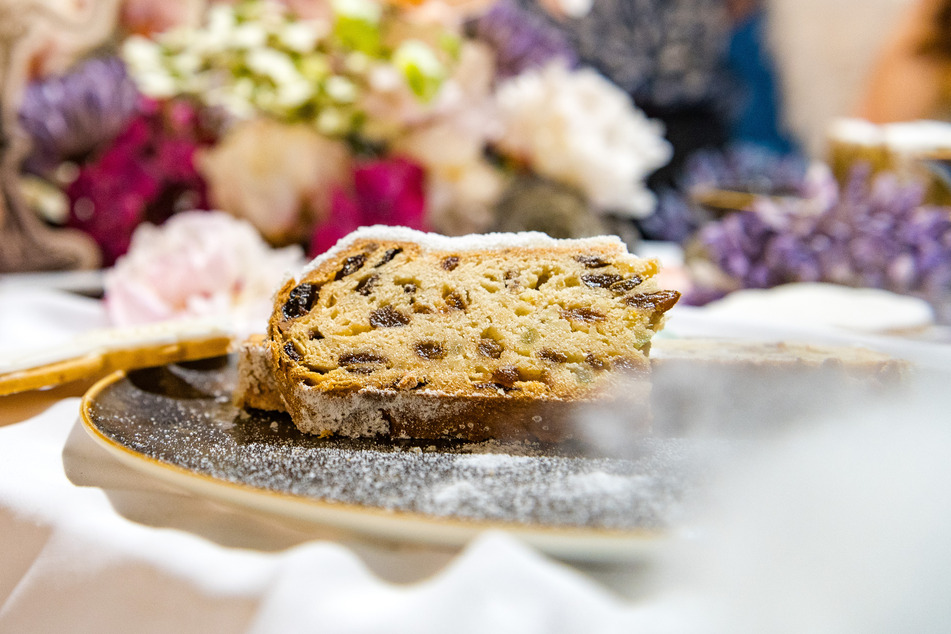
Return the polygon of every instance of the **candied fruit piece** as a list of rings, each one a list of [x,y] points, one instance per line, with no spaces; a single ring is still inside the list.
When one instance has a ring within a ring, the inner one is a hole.
[[[467,304],[465,300],[457,292],[453,292],[448,295],[445,298],[446,305],[451,308],[457,310],[464,310],[467,308]]]
[[[615,274],[584,274],[581,277],[583,283],[590,288],[609,288],[622,280],[622,276]]]
[[[590,308],[580,307],[573,308],[565,309],[562,312],[562,316],[569,320],[589,323],[597,321],[604,321],[607,317],[603,314]]]
[[[593,353],[588,353],[585,358],[585,362],[591,367],[596,370],[606,370],[608,367],[607,363],[602,359]]]
[[[496,359],[500,358],[503,351],[504,351],[504,347],[501,343],[490,338],[484,338],[480,340],[478,347],[478,352],[485,357]]]
[[[610,285],[610,290],[616,293],[623,293],[632,290],[636,287],[641,284],[643,280],[639,276],[635,275],[630,278],[622,280]]]
[[[399,254],[404,250],[401,248],[391,248],[386,251],[383,255],[381,259],[378,263],[374,265],[374,268],[378,268],[390,262]]]
[[[599,257],[594,255],[579,255],[575,256],[575,260],[582,264],[585,268],[592,269],[601,268],[609,266],[610,262],[606,261]]]
[[[295,361],[301,361],[302,357],[292,342],[287,342],[283,348],[288,357]]]
[[[628,296],[624,298],[624,302],[630,306],[642,310],[653,310],[665,312],[674,306],[682,295],[677,291],[671,290],[663,290],[651,293]]]
[[[369,352],[357,352],[340,355],[337,362],[342,366],[365,364],[383,364],[388,361],[384,356]]]
[[[373,288],[379,280],[379,276],[374,274],[360,280],[354,289],[357,293],[363,296],[369,296]]]
[[[423,341],[415,344],[414,349],[417,355],[423,359],[436,360],[445,358],[446,354],[444,347],[440,343],[431,341]]]
[[[514,366],[502,366],[494,371],[492,377],[493,382],[500,384],[505,387],[512,387],[520,378],[518,368]]]
[[[538,357],[546,360],[558,363],[566,363],[568,359],[567,355],[561,352],[551,350],[546,348],[539,351],[538,353]]]

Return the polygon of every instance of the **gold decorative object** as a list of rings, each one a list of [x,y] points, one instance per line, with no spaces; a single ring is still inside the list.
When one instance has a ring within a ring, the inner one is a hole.
[[[861,164],[867,165],[873,175],[883,172],[889,172],[904,182],[920,182],[925,188],[925,202],[930,204],[951,205],[951,181],[944,166],[951,158],[951,148],[943,147],[947,142],[949,130],[944,128],[943,133],[928,139],[929,145],[919,143],[907,148],[886,135],[886,129],[909,129],[919,125],[948,127],[945,122],[914,121],[877,125],[859,120],[858,124],[865,127],[868,138],[856,139],[847,135],[843,136],[831,132],[827,141],[826,160],[839,184],[845,187],[855,166]]]
[[[759,196],[750,192],[727,190],[715,188],[706,188],[700,191],[691,192],[690,197],[693,202],[703,207],[715,217],[719,217],[735,211],[749,209]]]

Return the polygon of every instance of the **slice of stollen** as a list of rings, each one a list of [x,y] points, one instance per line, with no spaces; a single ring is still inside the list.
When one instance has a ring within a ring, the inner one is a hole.
[[[649,388],[647,355],[652,335],[662,327],[665,312],[677,302],[679,292],[659,289],[653,279],[659,264],[632,256],[616,236],[559,241],[537,233],[479,235],[451,238],[391,227],[370,227],[356,231],[311,263],[277,293],[266,344],[280,397],[297,426],[304,432],[355,437],[380,434],[399,438],[526,439],[556,441],[571,437],[574,409],[580,404],[619,396],[644,406],[644,416],[632,415],[633,426],[645,424]]]

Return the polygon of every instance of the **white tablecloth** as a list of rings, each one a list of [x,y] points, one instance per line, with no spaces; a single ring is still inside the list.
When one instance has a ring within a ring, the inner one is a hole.
[[[649,560],[615,566],[572,565],[550,559],[500,531],[483,534],[459,552],[368,541],[219,504],[182,492],[119,464],[88,438],[77,422],[81,385],[0,398],[0,632],[664,632],[949,631],[951,608],[945,593],[951,585],[951,498],[944,490],[951,481],[951,421],[948,396],[929,387],[902,404],[807,425],[783,438],[773,438],[734,467],[718,475],[690,525]],[[0,288],[0,346],[9,349],[58,340],[103,323],[100,303],[63,294]],[[684,312],[683,331],[700,329],[702,314]],[[923,344],[932,356],[947,353],[939,344]]]

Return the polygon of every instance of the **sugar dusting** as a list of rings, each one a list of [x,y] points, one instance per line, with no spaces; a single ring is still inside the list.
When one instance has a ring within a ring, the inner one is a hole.
[[[300,279],[323,263],[335,257],[356,241],[366,239],[370,240],[416,242],[424,249],[436,251],[464,251],[524,247],[550,247],[569,244],[577,248],[589,248],[598,247],[626,251],[624,244],[618,236],[600,236],[568,240],[553,238],[541,232],[492,233],[457,236],[447,236],[440,234],[422,232],[405,227],[378,225],[359,228],[343,238],[327,251],[315,258],[305,266],[296,279]]]
[[[214,478],[294,495],[385,510],[457,518],[523,524],[635,530],[666,527],[677,521],[685,496],[702,480],[709,446],[695,440],[671,438],[645,438],[634,454],[619,458],[586,456],[576,448],[498,443],[394,443],[384,440],[323,439],[301,434],[284,415],[239,410],[221,397],[229,391],[234,369],[229,365],[216,368],[172,366],[135,373],[103,392],[92,410],[94,421],[103,433],[137,452]]]

